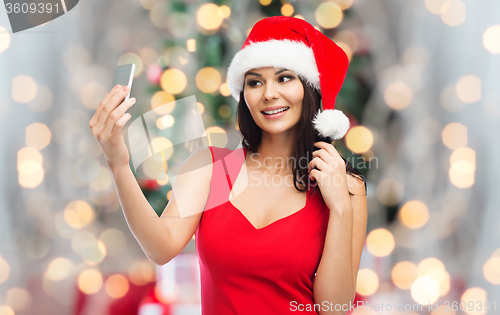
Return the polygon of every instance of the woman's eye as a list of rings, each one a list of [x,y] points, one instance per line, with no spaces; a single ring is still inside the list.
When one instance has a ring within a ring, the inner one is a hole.
[[[252,81],[248,81],[247,84],[248,85],[251,87],[254,87],[257,83],[261,83],[260,82],[255,80],[250,80]]]
[[[290,79],[284,82],[287,82],[291,80],[295,78],[294,77],[289,75],[284,75],[283,77],[282,75],[279,79],[281,80],[285,78],[286,78]]]
[[[279,77],[278,81],[288,82],[296,77],[289,75],[284,75],[280,77]],[[248,86],[253,87],[258,86],[256,85],[261,84],[261,82],[256,80],[249,80],[247,83]],[[284,79],[289,79],[287,80],[282,80]]]

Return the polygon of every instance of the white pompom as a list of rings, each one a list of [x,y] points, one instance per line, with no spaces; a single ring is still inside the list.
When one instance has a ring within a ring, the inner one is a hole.
[[[350,126],[350,122],[347,116],[340,110],[336,109],[332,110],[324,110],[322,113],[320,109],[313,120],[314,127],[321,135],[325,137],[329,137],[335,140],[343,138],[347,132]]]

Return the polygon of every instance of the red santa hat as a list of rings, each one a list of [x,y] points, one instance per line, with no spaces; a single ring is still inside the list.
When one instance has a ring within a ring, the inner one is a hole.
[[[343,138],[349,128],[349,120],[343,112],[335,108],[335,101],[344,81],[349,65],[349,60],[345,52],[333,41],[302,19],[283,16],[273,16],[258,21],[253,27],[241,50],[235,54],[227,71],[227,77],[230,91],[233,97],[238,101],[244,84],[244,74],[249,70],[264,67],[286,68],[293,71],[302,77],[311,86],[321,94],[323,111],[319,110],[313,121],[315,128],[322,136],[337,139]]]

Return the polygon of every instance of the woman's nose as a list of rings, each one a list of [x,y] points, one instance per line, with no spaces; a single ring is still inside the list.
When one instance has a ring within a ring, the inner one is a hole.
[[[270,100],[274,98],[279,98],[279,92],[274,82],[268,82],[270,83],[266,83],[265,91],[263,96],[265,100]]]

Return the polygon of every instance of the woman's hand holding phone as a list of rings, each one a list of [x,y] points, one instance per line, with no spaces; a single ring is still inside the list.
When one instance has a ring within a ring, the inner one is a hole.
[[[92,132],[102,150],[109,168],[112,169],[118,167],[128,166],[129,162],[129,154],[122,134],[122,130],[127,121],[131,118],[131,114],[125,112],[136,102],[135,98],[131,98],[123,102],[125,96],[129,94],[129,89],[128,85],[124,87],[117,84],[104,98],[97,108],[95,113],[89,123]]]

